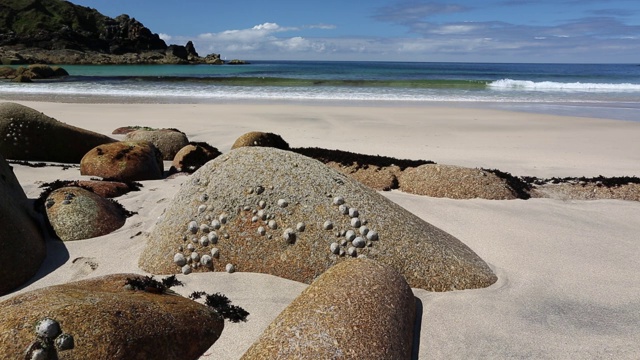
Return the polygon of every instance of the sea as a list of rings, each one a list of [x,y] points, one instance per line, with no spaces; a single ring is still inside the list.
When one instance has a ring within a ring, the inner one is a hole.
[[[77,102],[187,103],[273,102],[312,104],[333,104],[362,106],[427,106],[440,105],[462,107],[481,107],[563,115],[595,117],[633,121],[640,121],[640,64],[548,64],[351,61],[250,61],[243,65],[64,65],[70,76],[61,80],[40,81],[29,83],[0,82],[0,99],[29,99]]]

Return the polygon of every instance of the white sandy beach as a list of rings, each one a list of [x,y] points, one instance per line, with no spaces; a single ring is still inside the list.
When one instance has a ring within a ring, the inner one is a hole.
[[[638,359],[640,353],[640,203],[614,200],[572,201],[541,199],[503,201],[442,199],[411,195],[395,191],[382,194],[420,217],[459,238],[485,260],[498,275],[498,282],[486,289],[436,293],[413,289],[422,304],[419,359],[523,359]],[[640,122],[565,117],[480,109],[436,107],[383,107],[241,104],[79,104],[19,102],[66,123],[108,135],[118,127],[131,125],[178,128],[193,141],[204,141],[227,153],[238,135],[254,130],[278,133],[293,147],[318,147],[405,158],[431,160],[443,164],[500,169],[513,174],[546,177],[585,176],[640,176]],[[49,242],[47,261],[30,285],[1,299],[36,288],[102,275],[127,272],[143,273],[137,266],[145,237],[187,176],[174,179],[143,182],[144,188],[116,199],[129,210],[138,212],[120,230],[99,238],[70,242]],[[176,290],[184,295],[196,290],[222,293],[251,313],[247,323],[227,323],[220,339],[204,354],[203,359],[238,359],[264,329],[307,285],[267,275],[244,273],[201,273],[178,277],[187,285]],[[30,199],[40,194],[39,183],[61,179],[80,179],[79,169],[63,170],[57,167],[35,168],[12,164],[15,173]]]

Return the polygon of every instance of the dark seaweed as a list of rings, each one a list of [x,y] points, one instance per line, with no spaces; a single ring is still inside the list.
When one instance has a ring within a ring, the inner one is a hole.
[[[355,165],[358,168],[368,168],[369,166],[386,167],[396,165],[402,170],[411,167],[415,167],[427,164],[435,164],[435,162],[426,160],[421,160],[399,159],[385,156],[360,154],[341,150],[334,150],[319,148],[293,148],[292,151],[305,156],[310,157],[325,163],[332,162],[336,162],[348,167]]]
[[[129,286],[133,289],[147,292],[159,294],[164,294],[172,287],[185,285],[174,276],[176,275],[172,275],[165,278],[160,281],[155,280],[152,276],[129,278],[126,279],[125,285]]]
[[[514,176],[509,173],[501,171],[497,169],[486,169],[482,168],[482,170],[491,173],[504,180],[511,189],[515,192],[515,196],[520,199],[526,200],[531,198],[530,192],[532,188],[531,184],[524,180],[523,178]]]
[[[249,314],[247,311],[240,307],[235,305],[231,305],[231,301],[224,295],[220,293],[210,294],[200,291],[196,291],[189,295],[189,299],[196,300],[204,296],[205,298],[205,305],[213,309],[224,318],[236,323],[241,321],[246,322]]]

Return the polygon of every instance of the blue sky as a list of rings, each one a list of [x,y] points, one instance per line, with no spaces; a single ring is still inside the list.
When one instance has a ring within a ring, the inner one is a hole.
[[[125,13],[137,19],[162,37],[169,44],[183,44],[192,39],[200,55],[217,52],[227,59],[237,58],[248,60],[351,60],[404,61],[509,62],[640,63],[640,0],[498,0],[418,1],[370,0],[366,1],[334,0],[313,1],[287,0],[170,1],[166,0],[71,0],[76,4],[95,8],[104,14],[113,17]]]

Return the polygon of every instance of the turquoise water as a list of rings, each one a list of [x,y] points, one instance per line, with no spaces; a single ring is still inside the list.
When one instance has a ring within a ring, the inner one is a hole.
[[[61,81],[47,81],[28,84],[0,83],[0,97],[6,98],[47,96],[69,101],[94,99],[137,102],[192,103],[242,101],[331,102],[362,104],[424,105],[447,102],[462,106],[486,106],[546,112],[559,112],[583,116],[599,116],[600,112],[610,117],[637,120],[640,106],[640,66],[633,64],[518,64],[449,63],[256,61],[246,65],[122,65],[64,66],[71,76]]]

